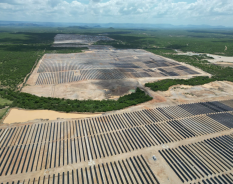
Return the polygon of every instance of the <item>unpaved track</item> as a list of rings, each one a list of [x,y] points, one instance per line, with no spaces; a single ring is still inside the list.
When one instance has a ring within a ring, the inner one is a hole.
[[[23,88],[26,83],[29,75],[30,76],[34,70],[36,66],[39,62],[37,61],[40,59],[37,59],[30,72],[31,73],[28,73],[24,79],[23,83],[18,86],[20,89],[21,90],[22,90],[22,86]],[[42,54],[43,55],[45,53],[45,49]],[[42,58],[43,58],[44,57],[42,57]]]

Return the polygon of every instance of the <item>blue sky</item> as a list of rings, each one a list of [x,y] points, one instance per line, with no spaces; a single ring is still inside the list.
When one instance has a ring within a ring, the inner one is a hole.
[[[198,25],[202,24],[215,25],[233,26],[233,0],[0,0],[0,20],[15,21],[31,21],[54,22],[95,23],[138,23],[161,24],[188,25],[186,24]]]

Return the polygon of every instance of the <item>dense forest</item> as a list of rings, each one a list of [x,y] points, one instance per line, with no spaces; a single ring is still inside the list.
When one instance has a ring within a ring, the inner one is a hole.
[[[126,107],[127,107],[148,101],[153,99],[149,96],[144,94],[146,93],[138,88],[137,88],[135,93],[134,93],[120,97],[117,101],[113,100],[104,100],[100,101],[94,100],[82,100],[84,101],[77,100],[73,100],[65,99],[40,97],[33,95],[16,91],[1,89],[0,90],[0,96],[13,102],[10,106],[15,107],[27,109],[45,109],[58,111],[71,112],[103,112],[122,109]]]

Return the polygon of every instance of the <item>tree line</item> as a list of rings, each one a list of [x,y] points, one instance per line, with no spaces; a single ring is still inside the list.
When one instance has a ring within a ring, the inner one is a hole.
[[[0,89],[0,96],[14,102],[9,106],[27,109],[43,109],[67,112],[103,112],[117,110],[125,108],[134,105],[152,100],[152,98],[143,91],[141,89],[137,88],[135,92],[121,97],[117,100],[81,100],[83,101],[78,100],[62,99],[58,98],[44,97],[40,97],[26,93],[22,93],[18,91],[15,91],[7,89]]]

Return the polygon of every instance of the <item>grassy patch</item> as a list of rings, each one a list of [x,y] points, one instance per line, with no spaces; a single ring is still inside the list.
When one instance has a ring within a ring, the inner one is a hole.
[[[12,101],[8,100],[9,99],[0,98],[0,106],[4,105],[8,105],[12,104]]]
[[[2,108],[4,109],[0,109],[0,118],[1,120],[9,108]]]

